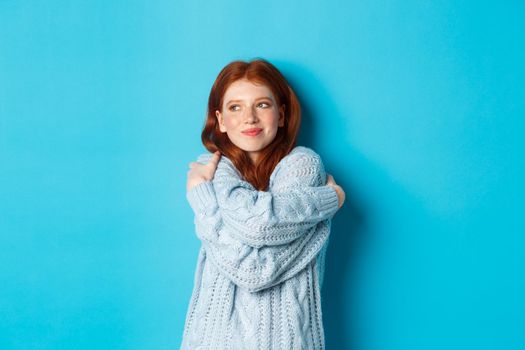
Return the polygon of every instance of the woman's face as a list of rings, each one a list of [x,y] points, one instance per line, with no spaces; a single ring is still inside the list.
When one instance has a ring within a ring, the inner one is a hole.
[[[226,132],[231,142],[241,149],[247,152],[254,163],[256,161],[262,149],[272,142],[276,135],[278,128],[284,126],[284,104],[279,108],[271,91],[267,86],[253,83],[246,79],[241,79],[232,83],[226,91],[223,100],[222,111],[217,110],[216,115],[218,119],[221,132]],[[253,128],[254,132],[250,133]]]

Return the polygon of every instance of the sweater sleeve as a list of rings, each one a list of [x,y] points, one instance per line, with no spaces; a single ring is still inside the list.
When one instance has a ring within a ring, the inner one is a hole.
[[[258,191],[249,183],[243,180],[233,165],[229,160],[221,160],[215,174],[213,181],[214,187],[217,193],[216,199],[225,225],[232,229],[232,233],[238,240],[255,247],[261,247],[265,245],[279,245],[293,241],[320,222],[333,216],[338,209],[338,197],[336,191],[330,186],[325,185],[326,179],[326,174],[319,156],[312,151],[291,154],[282,161],[276,169],[274,184],[269,191]]]
[[[202,241],[204,248],[214,265],[228,278],[237,285],[251,292],[256,292],[273,286],[293,276],[304,268],[319,252],[328,239],[330,231],[330,220],[326,220],[317,226],[312,228],[293,241],[286,244],[258,247],[249,246],[238,240],[229,228],[224,225],[216,200],[212,182],[208,181],[198,184],[186,194],[192,206],[197,205],[194,221],[198,238]]]
[[[233,282],[249,291],[258,291],[282,282],[304,268],[319,252],[328,239],[331,220],[327,220],[333,213],[326,217],[320,216],[306,224],[302,223],[309,218],[304,213],[307,209],[303,207],[299,214],[283,209],[276,211],[282,215],[268,223],[260,222],[261,231],[257,232],[265,240],[273,234],[277,235],[283,231],[288,234],[284,243],[277,243],[272,239],[268,245],[262,239],[254,243],[250,237],[246,238],[244,234],[250,234],[250,226],[242,226],[244,220],[254,218],[264,221],[264,215],[276,209],[266,206],[278,203],[282,209],[294,205],[287,202],[291,198],[296,198],[295,208],[316,198],[314,185],[323,175],[324,169],[314,166],[315,171],[310,171],[307,165],[312,163],[297,155],[294,160],[289,158],[275,178],[275,193],[256,191],[250,184],[243,182],[228,164],[220,164],[213,180],[201,183],[187,192],[187,198],[195,213],[195,223],[197,235],[215,266]],[[223,202],[216,194],[216,187],[223,188],[225,182],[231,186],[224,193],[236,193],[239,188],[243,190],[238,194],[232,194],[231,203]],[[242,199],[253,204],[243,211],[243,216],[235,216],[235,205],[243,204]],[[332,193],[336,208],[338,201],[336,192],[329,186],[322,186]],[[251,201],[255,194],[271,198],[264,201]],[[306,191],[308,197],[304,197],[305,188],[311,188],[312,192]],[[220,203],[232,206],[223,210]],[[225,219],[228,215],[233,218],[232,222]],[[240,220],[241,226],[233,224]]]

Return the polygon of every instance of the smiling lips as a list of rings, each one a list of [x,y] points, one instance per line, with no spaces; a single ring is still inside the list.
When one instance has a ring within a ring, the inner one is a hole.
[[[263,130],[260,128],[253,128],[249,129],[242,131],[243,134],[250,136],[256,136]]]

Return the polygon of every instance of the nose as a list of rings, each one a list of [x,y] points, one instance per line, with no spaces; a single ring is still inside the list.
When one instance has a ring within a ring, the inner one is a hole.
[[[252,124],[257,122],[258,120],[258,119],[255,106],[254,108],[249,109],[248,108],[246,113],[247,115],[245,119],[246,123],[248,123]]]

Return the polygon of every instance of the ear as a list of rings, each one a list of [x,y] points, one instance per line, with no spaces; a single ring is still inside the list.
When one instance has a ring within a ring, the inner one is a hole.
[[[216,109],[215,113],[218,120],[220,131],[224,133],[226,132],[226,126],[225,128],[223,117],[221,113],[217,110]]]
[[[278,125],[279,127],[283,127],[284,126],[285,116],[285,104],[282,104],[280,108],[279,109],[279,118]]]

